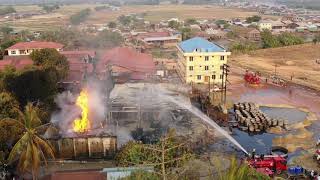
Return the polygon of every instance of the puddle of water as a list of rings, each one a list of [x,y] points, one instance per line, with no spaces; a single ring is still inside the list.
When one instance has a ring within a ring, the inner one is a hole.
[[[289,124],[292,124],[304,121],[306,119],[307,115],[307,113],[298,109],[294,108],[283,108],[265,107],[263,106],[259,108],[271,118],[281,118],[287,120],[288,120]]]
[[[233,129],[233,133],[232,136],[246,149],[250,152],[254,149],[255,149],[258,154],[262,154],[261,153],[265,154],[269,154],[272,146],[272,139],[275,137],[280,136],[278,135],[267,133],[252,135],[250,135],[246,132],[241,131],[237,129]]]
[[[228,87],[233,95],[228,97],[236,102],[253,102],[261,104],[276,104],[278,105],[285,104],[297,107],[303,107],[308,109],[318,115],[318,118],[320,118],[320,97],[319,93],[317,93],[311,90],[305,89],[298,87],[292,87],[282,88],[274,86],[266,86],[261,88],[257,88],[247,87],[243,84],[235,84]]]
[[[233,135],[232,135],[242,146],[250,152],[254,149],[255,149],[258,154],[269,154],[272,146],[272,140],[277,137],[282,136],[284,136],[288,133],[281,135],[279,135],[268,133],[257,134],[251,135],[238,129],[233,129]],[[287,108],[265,107],[260,107],[260,109],[270,117],[273,118],[280,118],[288,120],[289,123],[297,123],[302,121],[307,117],[307,113],[295,108]],[[298,152],[294,152],[289,154],[290,158],[300,154],[296,153]]]

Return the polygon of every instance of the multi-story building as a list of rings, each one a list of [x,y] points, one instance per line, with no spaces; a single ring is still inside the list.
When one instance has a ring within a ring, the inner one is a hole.
[[[58,50],[56,51],[61,51],[63,47],[63,45],[59,43],[51,42],[46,42],[33,41],[29,42],[20,42],[6,49],[7,53],[8,51],[8,56],[14,56],[29,55],[35,50],[43,49],[48,48],[52,48]]]
[[[231,54],[231,52],[227,52],[224,48],[214,43],[208,41],[202,38],[196,37],[179,43],[177,47],[180,52],[179,55],[178,66],[178,70],[179,74],[186,83],[217,84],[221,84],[223,76],[223,65],[227,63],[227,59]]]

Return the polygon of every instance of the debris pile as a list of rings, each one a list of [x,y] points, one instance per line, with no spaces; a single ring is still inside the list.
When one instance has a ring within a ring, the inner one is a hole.
[[[240,103],[234,104],[234,106],[235,118],[239,125],[243,127],[240,128],[244,131],[255,132],[259,132],[264,131],[271,127],[277,127],[277,126],[285,129],[287,128],[288,122],[284,120],[280,119],[273,119],[269,117],[264,113],[261,111],[257,105],[253,103],[249,103],[245,102],[246,103]]]

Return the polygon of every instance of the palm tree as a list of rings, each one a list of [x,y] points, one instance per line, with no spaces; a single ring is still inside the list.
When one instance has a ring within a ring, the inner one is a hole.
[[[9,164],[16,162],[18,162],[17,166],[17,170],[21,173],[30,172],[32,173],[33,179],[37,179],[37,175],[38,175],[42,159],[47,166],[47,157],[54,158],[54,152],[52,147],[46,140],[42,139],[39,135],[39,131],[46,127],[47,124],[41,126],[41,121],[38,115],[38,107],[34,106],[29,102],[25,107],[24,113],[19,110],[19,116],[15,119],[9,118],[5,118],[0,121],[0,126],[10,123],[10,124],[14,123],[17,128],[21,128],[22,132],[23,132],[20,138],[16,143],[12,149],[9,155],[8,160]]]

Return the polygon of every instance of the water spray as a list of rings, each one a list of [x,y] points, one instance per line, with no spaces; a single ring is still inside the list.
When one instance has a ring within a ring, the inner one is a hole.
[[[213,127],[217,130],[223,135],[227,138],[235,145],[240,149],[247,155],[248,155],[248,153],[233,137],[229,135],[227,131],[226,131],[222,128],[206,115],[198,109],[191,105],[192,106],[188,106],[188,103],[184,102],[180,102],[177,100],[171,97],[168,97],[168,101],[169,100],[179,106],[183,108],[187,109],[192,113],[208,124]]]

